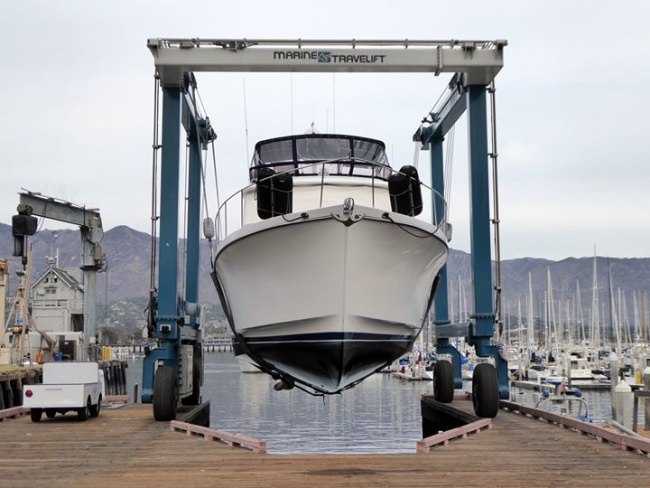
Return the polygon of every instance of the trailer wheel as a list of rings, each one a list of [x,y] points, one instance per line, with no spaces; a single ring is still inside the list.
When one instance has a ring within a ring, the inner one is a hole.
[[[95,405],[91,405],[90,408],[90,412],[89,412],[91,417],[96,417],[99,415],[101,407],[102,396],[100,395],[98,399],[98,403]]]
[[[90,415],[91,401],[89,396],[87,403],[85,407],[80,408],[77,410],[78,416],[79,419],[83,421],[87,420]]]
[[[499,403],[498,381],[496,368],[492,364],[486,363],[481,363],[476,366],[473,373],[472,384],[472,399],[475,412],[477,416],[484,418],[488,417],[492,418],[496,417],[498,411]]]
[[[43,413],[42,409],[34,408],[33,407],[30,411],[30,415],[32,422],[40,422],[42,414]]]
[[[56,411],[52,409],[46,409],[45,412],[47,418],[50,419],[54,418],[56,414]]]
[[[154,418],[159,421],[167,421],[174,420],[176,416],[178,403],[178,391],[176,373],[174,368],[166,366],[162,366],[157,369],[154,377],[153,402]]]
[[[448,403],[452,402],[454,394],[454,380],[452,363],[445,360],[438,360],[434,366],[434,400],[444,403]]]

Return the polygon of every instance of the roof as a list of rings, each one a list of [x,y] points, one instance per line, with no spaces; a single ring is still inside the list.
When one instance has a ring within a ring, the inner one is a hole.
[[[50,267],[36,280],[32,286],[32,289],[40,284],[48,275],[53,274],[57,276],[65,285],[72,289],[83,292],[83,285],[75,278],[68,272],[61,268],[54,267]]]

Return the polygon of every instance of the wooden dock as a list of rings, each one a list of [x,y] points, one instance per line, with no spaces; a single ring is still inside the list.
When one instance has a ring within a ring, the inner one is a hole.
[[[0,486],[11,488],[46,486],[50,488],[63,487],[172,487],[184,486],[267,487],[320,487],[381,486],[394,487],[467,486],[530,487],[536,486],[607,487],[646,487],[650,476],[650,459],[643,455],[551,423],[507,410],[501,410],[488,429],[484,429],[433,448],[429,453],[415,454],[417,438],[413,440],[413,454],[279,455],[256,453],[197,436],[171,430],[169,422],[153,421],[151,405],[131,405],[120,408],[102,410],[99,417],[83,422],[70,414],[32,423],[28,415],[4,420],[0,424]],[[471,411],[471,401],[453,401],[460,410]]]

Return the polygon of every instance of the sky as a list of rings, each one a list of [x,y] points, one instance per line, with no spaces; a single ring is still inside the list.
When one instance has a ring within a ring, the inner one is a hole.
[[[599,255],[615,257],[650,257],[650,150],[648,130],[650,121],[650,38],[647,34],[650,1],[632,0],[614,4],[604,1],[402,1],[372,0],[322,2],[279,0],[220,1],[23,0],[0,5],[0,202],[0,222],[10,224],[22,188],[100,210],[105,230],[123,224],[141,231],[150,232],[154,61],[145,43],[148,38],[183,37],[215,38],[436,39],[507,39],[504,67],[496,79],[501,259],[535,257],[553,259]],[[414,162],[416,152],[423,174],[427,173],[428,153],[416,151],[411,137],[450,80],[446,74],[283,74],[197,73],[201,99],[217,133],[215,152],[221,198],[246,185],[248,161],[256,140],[307,131],[313,122],[318,131],[357,134],[384,140],[394,168]],[[466,117],[456,123],[449,207],[455,234],[449,246],[469,252],[469,207]],[[208,188],[209,212],[216,213],[216,190]],[[64,224],[48,221],[43,228],[65,228]]]

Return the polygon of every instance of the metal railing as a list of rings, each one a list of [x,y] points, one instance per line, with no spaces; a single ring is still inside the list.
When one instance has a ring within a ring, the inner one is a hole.
[[[388,198],[388,189],[384,186],[387,181],[383,178],[376,178],[374,170],[371,177],[350,175],[352,176],[329,175],[326,169],[328,165],[340,163],[360,163],[366,166],[376,166],[378,170],[384,171],[388,168],[391,174],[404,174],[387,166],[370,161],[356,158],[342,158],[322,161],[287,170],[251,183],[236,192],[223,202],[219,208],[215,219],[216,235],[217,242],[221,242],[231,234],[244,226],[245,212],[245,197],[257,184],[282,175],[293,175],[304,168],[320,166],[320,173],[309,175],[313,178],[319,175],[320,181],[309,186],[318,185],[320,189],[318,203],[305,209],[293,209],[291,213],[298,213],[323,207],[326,187],[343,187],[346,178],[355,178],[356,182],[352,186],[360,187],[364,186],[371,188],[371,207],[390,210],[390,205],[378,207],[376,195],[380,189],[385,191]],[[419,181],[422,193],[423,210],[428,210],[425,214],[431,213],[428,221],[438,229],[446,223],[446,203],[444,196],[425,183]],[[328,176],[336,176],[336,181],[328,181]],[[382,188],[377,185],[378,181],[382,183]],[[424,202],[432,202],[429,206]],[[309,178],[309,176],[303,176],[300,178]]]
[[[503,39],[491,39],[467,40],[459,39],[435,40],[413,39],[285,39],[249,39],[197,38],[156,38],[147,40],[148,47],[175,48],[181,49],[215,47],[238,50],[254,46],[275,47],[294,47],[298,48],[309,47],[326,47],[339,46],[352,48],[369,47],[381,47],[409,49],[425,47],[441,47],[463,49],[495,49],[507,45],[507,41]]]

